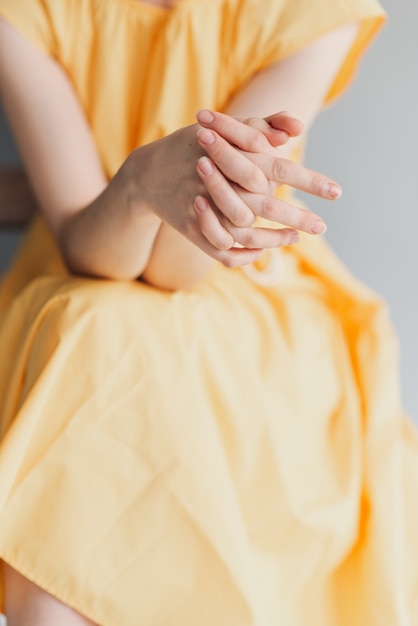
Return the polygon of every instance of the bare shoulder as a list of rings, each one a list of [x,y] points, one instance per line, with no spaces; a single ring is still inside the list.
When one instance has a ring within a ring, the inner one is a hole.
[[[40,49],[4,20],[0,18],[0,94],[4,110],[39,204],[53,230],[57,233],[67,217],[87,204],[101,192],[106,184],[106,179],[86,116],[76,93],[63,68],[58,61]]]

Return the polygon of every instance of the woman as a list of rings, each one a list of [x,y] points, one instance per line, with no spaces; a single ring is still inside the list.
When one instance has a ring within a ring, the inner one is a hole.
[[[40,205],[41,217],[35,222],[2,286],[1,366],[0,555],[3,560],[4,608],[10,624],[199,625],[403,624],[416,618],[417,563],[402,550],[406,540],[412,542],[413,513],[404,510],[417,479],[417,440],[403,420],[397,395],[396,354],[384,307],[337,262],[320,236],[326,228],[320,217],[294,206],[289,185],[331,199],[339,196],[338,184],[283,157],[297,158],[300,122],[272,111],[289,110],[308,127],[319,108],[343,90],[358,57],[382,21],[382,11],[373,0],[350,1],[194,0],[143,2],[136,0],[0,0],[0,90],[5,108]],[[279,199],[272,190],[283,182]]]

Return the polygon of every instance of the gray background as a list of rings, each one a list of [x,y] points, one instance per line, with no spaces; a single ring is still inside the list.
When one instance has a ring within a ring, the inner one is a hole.
[[[401,345],[401,370],[405,407],[418,422],[418,291],[417,287],[418,253],[417,239],[418,229],[417,175],[418,163],[418,39],[416,32],[418,21],[418,3],[414,0],[382,0],[390,16],[390,21],[363,61],[356,81],[344,98],[319,117],[311,132],[307,160],[309,166],[329,174],[342,183],[344,194],[337,204],[329,205],[312,200],[310,205],[323,215],[328,225],[327,238],[352,271],[388,300]],[[0,162],[15,162],[18,158],[3,118],[0,113]],[[4,265],[17,239],[12,233],[0,236],[0,270]]]
[[[388,13],[389,20],[379,37],[373,44],[361,65],[356,81],[344,98],[321,115],[311,131],[307,159],[309,165],[334,177],[343,185],[343,197],[334,205],[324,205],[314,200],[309,204],[325,218],[328,226],[327,239],[353,272],[389,302],[393,321],[400,337],[401,357],[401,372],[405,408],[418,423],[418,197],[417,193],[418,169],[418,3],[414,0],[381,0]]]

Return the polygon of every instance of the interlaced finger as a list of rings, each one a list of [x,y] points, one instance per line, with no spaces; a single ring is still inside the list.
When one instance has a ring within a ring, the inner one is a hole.
[[[237,118],[217,112],[205,111],[198,112],[197,118],[200,124],[207,128],[211,128],[221,136],[228,142],[243,150],[251,152],[265,152],[273,154],[275,150],[260,130],[255,124],[251,124]]]
[[[301,239],[298,231],[290,228],[266,228],[260,227],[238,228],[231,225],[229,227],[224,224],[225,228],[235,241],[235,243],[239,244],[248,249],[259,249],[276,248],[290,245],[296,243]]]
[[[285,184],[297,189],[325,199],[336,199],[340,197],[342,192],[339,185],[328,177],[320,173],[309,169],[294,161],[277,156],[272,156],[264,154],[258,154],[246,153],[247,158],[257,165],[264,173],[266,177],[280,185]]]
[[[299,234],[296,230],[288,228],[267,228],[259,227],[237,228],[221,215],[217,209],[211,205],[207,198],[199,196],[195,200],[194,206],[200,231],[209,243],[215,248],[220,251],[225,251],[230,250],[237,245],[248,250],[259,250],[269,248],[277,248],[283,246],[287,246],[298,242],[300,238]]]
[[[260,194],[249,194],[243,191],[238,191],[238,195],[240,195],[244,202],[248,204],[255,215],[284,226],[311,234],[322,234],[326,231],[326,227],[321,217],[308,210],[290,204],[272,196]]]
[[[246,203],[240,197],[233,186],[225,177],[208,157],[202,157],[198,160],[196,169],[201,179],[205,185],[207,191],[214,204],[225,217],[234,225],[243,227],[251,225],[254,221],[255,217],[253,213]]]
[[[237,267],[253,263],[259,259],[264,249],[239,247],[235,247],[235,241],[230,233],[226,231],[221,222],[219,214],[206,198],[200,196],[195,199],[194,207],[198,225],[200,230],[200,237],[197,237],[195,243],[210,256],[229,268]]]
[[[202,234],[212,246],[218,250],[228,250],[234,246],[235,242],[233,237],[223,225],[220,219],[219,213],[214,210],[207,198],[201,196],[197,196],[194,202],[195,211],[199,227]]]
[[[263,193],[268,191],[269,183],[266,177],[259,167],[252,161],[245,156],[242,151],[233,146],[222,137],[212,130],[200,128],[197,133],[197,138],[200,146],[204,148],[207,154],[226,178],[234,182],[249,191],[256,193]]]

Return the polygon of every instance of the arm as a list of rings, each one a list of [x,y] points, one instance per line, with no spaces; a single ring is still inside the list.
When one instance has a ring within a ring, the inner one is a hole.
[[[209,262],[203,252],[230,265],[228,254],[236,265],[248,262],[258,257],[258,250],[221,251],[203,235],[193,210],[193,198],[206,192],[196,173],[194,164],[203,153],[196,140],[196,127],[190,127],[159,141],[134,151],[111,181],[107,183],[87,122],[65,73],[57,63],[36,50],[10,26],[0,20],[0,93],[24,161],[43,212],[70,268],[81,273],[120,278],[133,278],[141,274],[152,258],[158,274],[153,282],[158,285],[178,288],[191,279],[197,281]],[[175,280],[164,284],[164,272],[174,258]],[[178,257],[186,259],[184,275],[178,271]],[[197,250],[172,228],[179,231],[202,250]],[[170,236],[162,250],[163,232]],[[14,59],[13,72],[7,61],[8,57]],[[171,178],[171,187],[167,183],[167,173]],[[165,197],[160,197],[159,190],[164,190]],[[161,228],[161,219],[168,224]],[[150,163],[158,165],[150,169]]]
[[[175,257],[176,274],[183,282],[172,286],[181,286],[199,279],[209,262],[207,255],[216,256],[220,251],[212,246],[200,231],[193,207],[194,196],[205,193],[205,188],[196,171],[196,161],[205,153],[196,140],[197,124],[183,129],[165,138],[136,150],[127,158],[116,175],[108,182],[95,146],[88,123],[72,86],[62,67],[53,59],[40,52],[8,24],[0,18],[0,96],[41,209],[70,269],[78,273],[115,278],[135,278],[141,275],[148,264],[162,219],[171,226],[169,232],[182,232],[168,242]],[[241,262],[249,262],[257,257],[257,251],[240,251]],[[195,244],[184,244],[183,236],[188,237]]]
[[[327,34],[296,54],[279,62],[255,76],[245,88],[234,96],[228,105],[226,113],[231,115],[247,117],[251,116],[266,117],[273,111],[289,111],[297,118],[303,122],[306,131],[315,119],[344,59],[353,43],[358,31],[358,24],[349,24]],[[293,148],[292,141],[285,146],[285,155],[290,153]]]
[[[349,24],[327,34],[302,51],[270,67],[253,78],[247,86],[232,99],[227,109],[229,115],[238,116],[257,128],[262,128],[263,117],[273,110],[288,110],[304,123],[305,134],[318,113],[344,59],[354,41],[358,31],[358,24]],[[251,159],[274,180],[281,183],[285,182],[295,187],[322,197],[332,199],[338,198],[341,192],[337,188],[331,187],[326,194],[318,188],[318,184],[326,183],[314,173],[306,171],[294,181],[291,164],[287,159],[304,134],[298,134],[279,149],[280,158],[273,163],[261,159],[246,138],[244,130],[241,130],[242,140],[237,143],[237,134],[233,135],[235,143],[246,152],[247,157]],[[223,140],[230,140],[231,125],[226,123],[223,115],[211,112],[210,118],[206,115],[198,115],[199,122],[207,128],[215,131],[212,135],[214,143],[199,141],[217,165],[221,162]],[[222,225],[207,202],[205,210],[197,213],[202,232],[216,245],[223,241],[225,234],[225,221]],[[287,217],[290,207],[274,198],[264,206],[255,207],[255,214],[281,223],[281,215]],[[297,210],[292,210],[292,220],[285,219],[282,223],[309,232],[308,226],[310,216]],[[244,243],[247,234],[245,230],[240,233],[228,223],[227,228],[237,242]],[[202,179],[210,193],[219,175],[215,168],[212,182],[200,172]],[[271,165],[276,168],[278,172],[271,172]],[[263,129],[264,134],[268,137],[268,131]]]
[[[260,129],[260,118],[266,117],[272,111],[287,110],[303,121],[306,132],[316,116],[344,58],[357,35],[357,25],[352,23],[326,35],[301,52],[278,63],[255,76],[229,103],[226,113],[243,119],[251,117],[247,122]],[[181,249],[186,258],[195,254],[189,243],[163,224],[159,232],[146,276],[150,282],[160,282],[165,285],[175,285],[178,278],[175,273],[177,255]],[[250,155],[252,149],[248,144],[252,140],[244,126],[231,134],[231,125],[225,116],[214,114],[212,122],[205,122],[202,115],[198,116],[199,123],[218,132],[208,134],[199,133],[199,143],[223,172],[225,167],[222,138],[233,142]],[[224,250],[226,238],[231,246],[231,240],[247,246],[255,234],[246,228],[238,229],[229,223],[226,229],[208,203],[201,199],[197,215],[202,231],[212,244]],[[291,213],[293,221],[283,217],[292,207],[280,207],[278,200],[273,208],[276,221],[283,219],[287,225],[310,232],[314,223],[320,219],[312,213],[295,209]],[[327,180],[312,173],[298,169],[295,178],[295,186],[329,199],[337,198],[341,192],[337,188],[329,193],[318,186]],[[213,197],[227,191],[221,180],[222,176],[216,167],[208,175],[198,166],[199,174]],[[265,233],[266,239],[257,238],[256,245],[276,246],[297,241],[295,237],[283,242],[275,235]],[[279,155],[287,158],[301,137],[297,136],[280,148]],[[232,266],[236,262],[227,248],[221,261]],[[211,135],[215,143],[210,144],[207,140]],[[278,183],[281,176],[279,172],[274,178]],[[279,160],[276,165],[281,168],[283,163]],[[263,215],[260,208],[256,214]],[[237,133],[242,133],[239,142]],[[263,129],[268,138],[268,133]]]
[[[40,206],[70,268],[83,273],[122,278],[134,276],[147,262],[161,220],[145,212],[135,214],[130,203],[129,168],[122,169],[108,184],[86,119],[70,83],[61,67],[52,59],[37,50],[8,24],[0,19],[0,94],[4,108]]]

